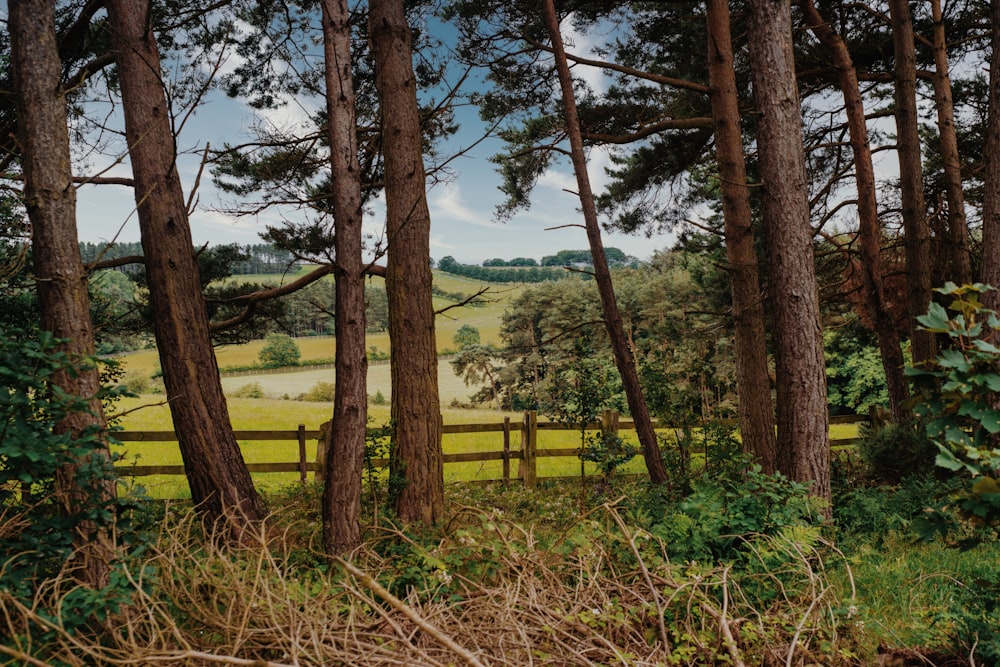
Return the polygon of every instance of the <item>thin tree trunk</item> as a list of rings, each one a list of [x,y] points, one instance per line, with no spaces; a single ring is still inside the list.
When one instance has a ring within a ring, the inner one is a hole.
[[[905,364],[896,323],[887,303],[881,267],[881,227],[878,215],[875,178],[864,108],[856,70],[845,42],[820,15],[811,0],[802,0],[800,4],[809,28],[832,54],[845,104],[851,145],[854,159],[861,259],[865,297],[872,314],[887,384],[891,415],[897,423],[907,415],[904,404],[909,393],[903,370]]]
[[[897,152],[899,165],[902,217],[905,240],[907,299],[912,358],[916,362],[933,358],[937,352],[934,335],[917,327],[916,317],[925,314],[931,299],[931,272],[930,235],[923,194],[922,154],[916,100],[916,61],[912,20],[908,0],[890,0],[889,4],[894,46],[895,114],[897,133]]]
[[[769,265],[774,327],[773,335],[776,364],[778,469],[794,480],[812,482],[814,495],[830,500],[829,442],[826,384],[816,276],[813,253],[807,181],[801,129],[801,112],[795,76],[791,26],[791,8],[788,1],[749,0],[750,61],[757,112],[757,144],[762,183],[764,225]]]
[[[983,204],[983,253],[981,275],[982,282],[997,288],[983,295],[984,305],[1000,313],[1000,2],[992,2],[990,7],[991,41],[993,48],[990,62],[988,118],[986,131]]]
[[[324,544],[328,554],[341,555],[361,545],[360,506],[367,420],[367,374],[364,266],[362,260],[363,239],[362,230],[363,217],[350,40],[350,14],[345,0],[323,0],[322,11],[324,43],[328,141],[331,155],[331,194],[335,228],[335,256],[336,304],[335,309],[336,367],[333,421],[328,432],[323,509]]]
[[[8,22],[11,41],[11,62],[24,176],[24,201],[32,228],[32,254],[43,329],[66,341],[61,347],[69,357],[80,362],[95,355],[94,333],[90,318],[87,279],[80,254],[76,223],[76,191],[73,185],[66,105],[61,78],[61,63],[56,42],[54,3],[47,0],[10,0]],[[116,499],[115,479],[87,481],[98,486],[92,489],[81,488],[77,475],[84,466],[98,473],[110,469],[110,454],[106,443],[89,454],[97,460],[62,467],[56,474],[56,494],[65,513],[75,516],[93,509],[92,502],[105,503]],[[101,385],[98,368],[88,363],[80,363],[78,373],[60,371],[53,379],[53,384],[68,395],[89,399],[89,412],[73,412],[57,424],[55,432],[76,435],[96,426],[103,434],[107,425],[98,393]],[[109,528],[87,521],[80,524],[74,538],[75,556],[80,565],[72,571],[79,581],[94,589],[106,586],[115,549]]]
[[[707,0],[709,88],[713,116],[716,156],[720,177],[729,278],[732,292],[739,404],[739,422],[744,449],[753,453],[765,473],[772,474],[777,468],[774,408],[771,397],[763,305],[761,297],[742,138],[730,29],[729,0]]]
[[[194,503],[208,523],[238,540],[242,538],[248,522],[258,522],[265,516],[265,506],[254,486],[234,436],[209,332],[209,320],[203,297],[183,193],[175,162],[175,147],[161,75],[157,43],[150,29],[150,0],[108,0],[108,13],[112,42],[117,62],[126,134],[135,182],[135,193],[158,350],[173,421]]]
[[[669,480],[660,452],[658,440],[642,391],[634,359],[625,335],[622,317],[617,302],[600,231],[594,199],[590,184],[572,80],[562,40],[559,22],[553,0],[542,0],[547,28],[552,42],[555,61],[561,87],[567,133],[570,141],[572,162],[576,176],[587,236],[593,260],[594,274],[602,304],[604,322],[609,336],[616,365],[620,373],[629,408],[633,418],[648,472],[653,483],[662,484]]]
[[[948,204],[948,224],[950,248],[951,279],[959,285],[972,282],[972,273],[969,249],[969,238],[960,161],[955,124],[954,109],[948,59],[945,29],[940,0],[931,0],[933,26],[933,50],[935,65],[935,74],[933,78],[941,153],[945,178],[946,196]],[[920,314],[926,312],[926,306]]]
[[[413,72],[411,36],[402,0],[371,0],[369,7],[369,32],[375,60],[376,82],[382,114],[382,142],[385,164],[388,253],[386,271],[386,286],[389,304],[392,396],[390,409],[395,432],[389,472],[396,487],[395,508],[400,520],[436,524],[444,515],[440,404],[437,379],[437,362],[429,244],[430,220],[425,188],[425,172],[422,157],[422,137],[416,95],[416,80]]]

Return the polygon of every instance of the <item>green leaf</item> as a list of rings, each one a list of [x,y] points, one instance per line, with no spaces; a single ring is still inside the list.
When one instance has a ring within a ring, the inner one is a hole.
[[[932,302],[929,306],[927,315],[917,316],[917,321],[921,324],[924,329],[935,332],[946,332],[949,330],[948,323],[948,315],[944,308],[936,302]]]
[[[938,362],[942,367],[955,369],[964,372],[968,371],[971,367],[971,365],[963,353],[958,350],[950,349],[941,352],[938,357]]]
[[[942,448],[935,459],[935,464],[940,467],[953,471],[958,471],[964,468],[965,464],[954,456],[954,455],[951,451]]]

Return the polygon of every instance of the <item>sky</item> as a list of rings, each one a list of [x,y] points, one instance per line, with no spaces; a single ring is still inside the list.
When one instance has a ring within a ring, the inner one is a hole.
[[[489,158],[503,148],[497,139],[477,144],[470,152],[450,164],[455,178],[428,189],[428,200],[431,216],[431,257],[437,259],[450,255],[461,263],[477,264],[492,258],[530,257],[538,259],[565,249],[587,248],[587,241],[582,225],[574,175],[567,161],[544,173],[537,184],[529,211],[521,211],[505,222],[494,221],[494,209],[503,199],[500,176]],[[216,94],[187,121],[178,140],[178,167],[187,197],[197,180],[200,155],[207,141],[218,147],[224,142],[239,143],[249,139],[249,128],[261,121],[281,126],[304,122],[314,101],[290,100],[284,108],[263,113],[237,101]],[[78,230],[81,241],[139,241],[139,229],[133,195],[129,187],[101,185],[81,187],[78,191]],[[195,244],[256,243],[267,225],[279,224],[282,214],[294,219],[306,214],[292,211],[266,213],[255,217],[236,218],[218,211],[224,196],[215,189],[207,172],[201,178],[197,194],[197,206],[189,219]],[[604,244],[644,260],[673,241],[668,236],[604,234]],[[112,140],[110,156],[87,155],[85,174],[101,172],[106,176],[131,176],[126,156],[121,158],[124,142]],[[460,130],[448,145],[466,147],[478,139],[483,128],[475,110],[465,109],[458,116]],[[591,153],[589,173],[595,192],[600,192],[606,182],[607,154],[599,150]],[[383,226],[384,204],[378,201],[365,227],[378,237]],[[608,82],[594,69],[575,72],[599,90],[605,88]],[[589,52],[587,35],[569,34],[566,40],[575,44],[574,52]]]

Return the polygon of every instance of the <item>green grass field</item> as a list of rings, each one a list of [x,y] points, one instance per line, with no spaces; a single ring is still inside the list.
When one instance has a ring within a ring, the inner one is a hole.
[[[332,416],[332,404],[292,400],[321,382],[334,382],[332,369],[310,369],[292,373],[264,374],[222,378],[234,430],[295,430],[300,423],[308,430],[315,430]],[[437,341],[439,353],[452,347],[454,334],[462,325],[476,326],[485,342],[499,343],[500,322],[505,308],[526,286],[498,286],[435,271],[435,284],[446,292],[470,295],[489,286],[488,303],[481,307],[465,306],[449,309],[437,317]],[[466,402],[477,389],[468,387],[454,373],[448,361],[442,360],[437,371],[444,424],[501,423],[504,415],[492,410],[451,409],[452,401]],[[160,394],[122,400],[118,409],[126,413],[119,424],[126,431],[172,430],[169,411]],[[130,443],[118,449],[125,463],[136,465],[181,465],[181,458],[176,443]],[[290,441],[249,441],[240,443],[246,461],[254,463],[297,461],[297,443]],[[445,434],[442,447],[446,453],[502,451],[502,433]],[[496,479],[502,477],[502,463],[498,461],[445,464],[445,481]],[[240,346],[223,346],[215,349],[220,368],[255,364],[264,341],[254,341]],[[160,476],[140,478],[153,497],[180,498],[191,496],[183,476]],[[580,475],[580,460],[575,457],[544,457],[537,460],[538,477]],[[334,356],[335,340],[329,336],[296,338],[303,360],[328,359]],[[581,445],[578,431],[539,431],[539,449],[576,448]],[[387,400],[392,396],[389,364],[369,365],[368,395],[382,394]],[[159,367],[156,350],[146,350],[122,357],[127,370],[151,374]],[[297,473],[255,474],[255,481],[262,489],[271,490],[298,482]],[[248,384],[259,384],[267,399],[234,398],[234,394]],[[370,406],[373,427],[389,421],[388,406]],[[368,335],[367,345],[388,352],[389,342],[386,332]],[[832,438],[848,438],[856,436],[855,425],[835,425],[831,430]],[[646,469],[640,456],[623,466],[623,472],[642,473]],[[239,280],[278,283],[276,275],[238,276]],[[308,442],[307,456],[314,461],[316,441]],[[434,300],[439,311],[450,303],[439,297]],[[513,434],[511,448],[516,451],[520,444],[519,435]],[[595,465],[587,463],[588,474],[596,473]],[[518,423],[522,415],[511,414],[512,423]],[[517,474],[517,461],[512,461],[511,474]],[[284,277],[285,283],[295,278],[298,274]]]
[[[483,342],[497,344],[501,343],[499,335],[503,312],[514,298],[524,290],[525,286],[496,285],[434,271],[434,283],[443,290],[452,293],[460,292],[469,296],[484,288],[489,288],[486,305],[477,307],[465,306],[451,308],[439,314],[436,320],[437,348],[440,353],[454,348],[453,337],[462,326],[471,325],[478,329]],[[228,345],[217,347],[216,352],[219,368],[244,367],[256,363],[265,341],[258,340],[242,345]],[[303,361],[334,358],[335,353],[335,339],[331,337],[303,337],[295,339]],[[120,358],[126,370],[152,374],[159,369],[157,350],[151,349],[128,354]],[[375,347],[384,353],[390,350],[388,332],[368,334],[367,348]],[[281,276],[263,275],[236,276],[234,280],[273,284],[282,283]],[[454,304],[447,299],[434,298],[435,309],[440,311]],[[300,273],[284,277],[283,282],[288,282],[306,272],[304,268]]]
[[[332,404],[289,400],[231,398],[227,400],[234,430],[295,430],[300,423],[308,430],[316,430],[332,417]],[[118,413],[125,413],[118,423],[124,431],[170,431],[172,426],[168,407],[162,403],[162,396],[151,395],[121,400],[117,407]],[[182,459],[176,443],[162,442],[139,443],[132,442],[116,447],[116,454],[123,457],[123,464],[142,465],[181,465]],[[254,463],[298,461],[298,447],[294,440],[281,441],[245,441],[240,443],[245,461]],[[447,453],[503,451],[503,436],[501,432],[448,434],[443,437],[443,450]],[[449,463],[445,464],[445,482],[453,482],[502,478],[502,465],[500,461]],[[156,475],[136,478],[154,498],[180,498],[191,497],[183,476]],[[492,410],[449,409],[442,409],[443,423],[448,424],[501,424],[505,415]],[[580,460],[576,457],[544,457],[537,460],[538,477],[561,476],[570,477],[580,475]],[[538,449],[575,448],[581,445],[578,431],[541,430],[538,434]],[[271,491],[296,483],[300,477],[295,473],[260,473],[253,476],[260,489]],[[369,409],[372,425],[379,426],[389,422],[389,407],[372,405]],[[856,436],[856,425],[834,425],[830,435],[836,439]],[[621,468],[625,473],[643,473],[645,469],[642,459],[638,456]],[[316,442],[307,442],[307,460],[315,460]],[[520,447],[520,435],[515,431],[511,437],[511,449],[515,451]],[[523,415],[508,413],[515,428]],[[517,461],[511,461],[511,476],[517,475]],[[586,463],[587,474],[598,472],[593,464]],[[635,442],[634,433],[624,432],[624,436]]]

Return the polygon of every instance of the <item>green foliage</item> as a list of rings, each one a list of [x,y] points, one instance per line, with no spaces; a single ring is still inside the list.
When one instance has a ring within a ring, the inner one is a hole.
[[[273,368],[289,366],[298,366],[301,354],[298,346],[290,336],[283,334],[268,334],[264,345],[259,354],[259,359],[262,366],[266,368]]]
[[[588,435],[586,445],[580,453],[580,458],[596,464],[606,483],[610,482],[616,470],[636,456],[640,450],[635,446],[615,433],[598,433]]]
[[[579,338],[574,346],[571,362],[557,368],[548,379],[548,401],[542,407],[551,417],[560,423],[575,427],[581,431],[581,446],[585,428],[596,421],[604,409],[624,409],[620,378],[615,367],[606,359],[595,355],[585,339]]]
[[[299,394],[296,400],[315,402],[333,402],[335,393],[335,383],[329,382],[321,381],[314,384],[309,391]]]
[[[127,389],[129,393],[136,394],[148,393],[150,388],[151,380],[148,374],[138,369],[134,369],[126,372],[121,384]]]
[[[381,406],[387,404],[387,400],[385,396],[381,390],[377,390],[371,400],[374,405]]]
[[[390,424],[385,424],[377,428],[368,428],[366,432],[364,458],[364,471],[363,476],[366,490],[372,506],[372,515],[377,517],[381,508],[385,508],[387,498],[391,492],[390,486],[395,481],[385,473],[386,467],[377,463],[387,461],[391,453],[392,441],[392,428]],[[387,488],[383,489],[383,480]],[[367,421],[373,422],[370,416]]]
[[[539,283],[566,279],[573,275],[561,268],[532,266],[528,268],[497,268],[485,266],[461,264],[451,256],[446,256],[439,261],[437,267],[440,271],[481,281],[501,283]]]
[[[240,387],[231,393],[231,396],[237,398],[264,398],[265,396],[264,390],[259,382],[251,382]]]
[[[652,488],[636,502],[633,512],[636,522],[664,541],[671,557],[687,560],[711,561],[720,560],[738,560],[746,557],[748,548],[759,535],[777,536],[787,529],[822,525],[823,518],[819,501],[810,496],[808,485],[792,481],[779,474],[771,476],[762,473],[759,466],[753,465],[743,474],[714,476],[695,481],[692,493],[678,502],[671,500],[664,489]]]
[[[957,482],[942,481],[926,474],[916,474],[903,477],[893,486],[879,485],[871,486],[856,478],[844,481],[834,476],[832,509],[834,521],[841,536],[862,537],[880,544],[889,533],[897,531],[908,531],[913,522],[923,515],[928,505],[943,494],[957,489],[961,485]]]
[[[56,429],[60,422],[75,413],[89,412],[91,396],[71,396],[52,383],[58,374],[72,374],[94,365],[96,361],[73,359],[59,348],[59,342],[48,332],[36,331],[34,338],[20,337],[0,326],[0,535],[0,592],[14,596],[29,606],[38,602],[36,597],[60,576],[72,554],[75,535],[114,528],[122,546],[134,544],[139,530],[130,522],[131,512],[139,507],[135,498],[104,499],[101,485],[117,478],[109,460],[103,453],[106,434],[93,425],[76,434]],[[44,609],[51,619],[58,615],[61,625],[71,632],[94,618],[99,619],[125,602],[128,583],[116,574],[110,586],[103,590],[76,589],[61,600],[59,609]],[[72,469],[72,486],[80,492],[73,509],[66,508],[56,492],[55,477]],[[102,389],[101,399],[120,393],[121,389]]]
[[[824,331],[824,353],[827,371],[828,403],[832,414],[866,414],[872,406],[888,407],[888,392],[880,354],[870,332],[862,328],[858,320],[853,320],[851,324]]]
[[[928,331],[948,336],[950,344],[935,360],[919,367],[908,367],[905,372],[917,382],[918,394],[915,399],[914,412],[927,420],[926,431],[940,449],[936,461],[939,466],[968,478],[968,483],[949,506],[976,529],[1000,530],[1000,434],[1000,374],[998,370],[1000,350],[993,342],[1000,331],[1000,318],[981,303],[980,294],[993,288],[980,284],[959,286],[949,283],[936,291],[952,298],[948,311],[940,304],[932,303],[927,314],[918,318],[920,325]],[[916,526],[923,537],[930,537],[936,533],[947,534],[953,529],[945,507],[936,512],[928,512]],[[961,546],[973,546],[983,537],[977,534],[960,540]]]
[[[938,449],[934,442],[927,434],[925,424],[919,421],[909,421],[901,424],[890,423],[874,426],[862,425],[859,430],[859,436],[856,442],[856,449],[867,466],[871,478],[876,481],[891,484],[897,484],[906,476],[932,474]]]
[[[452,339],[460,351],[466,347],[473,345],[479,345],[481,342],[480,332],[477,328],[469,324],[464,324],[457,330]]]

